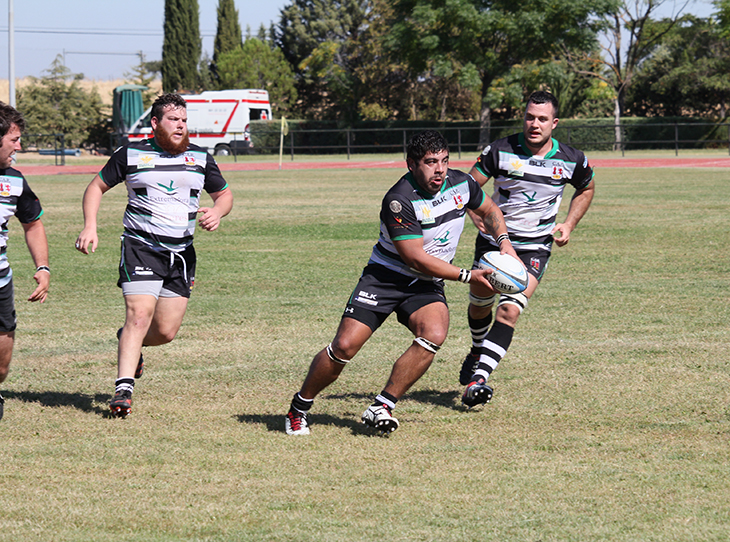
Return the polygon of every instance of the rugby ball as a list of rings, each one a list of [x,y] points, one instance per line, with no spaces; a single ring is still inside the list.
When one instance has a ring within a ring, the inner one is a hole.
[[[493,288],[502,293],[511,294],[522,292],[527,287],[529,280],[527,270],[520,260],[508,254],[502,254],[498,251],[491,251],[484,254],[479,261],[477,266],[481,269],[490,269],[494,272],[485,276]]]

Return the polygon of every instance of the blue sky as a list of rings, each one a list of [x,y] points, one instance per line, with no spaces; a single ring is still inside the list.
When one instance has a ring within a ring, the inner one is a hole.
[[[160,60],[163,39],[164,0],[13,0],[15,35],[15,76],[21,78],[29,75],[41,77],[58,54],[65,54],[66,64],[74,73],[82,73],[88,78],[103,80],[119,79],[138,62],[137,52],[142,51],[148,60]],[[255,35],[262,23],[268,28],[272,21],[277,22],[281,8],[290,4],[291,0],[235,0],[243,33],[248,26]],[[198,0],[200,8],[200,28],[204,50],[212,56],[218,0]],[[8,31],[9,0],[0,0],[0,79],[8,79]]]
[[[15,32],[15,73],[18,79],[29,75],[41,77],[58,54],[63,54],[68,67],[75,73],[82,73],[88,78],[100,80],[121,79],[138,61],[137,52],[142,51],[148,60],[160,60],[163,36],[164,0],[13,0]],[[248,26],[255,35],[262,23],[267,27],[278,20],[281,8],[290,4],[292,0],[235,0],[244,34]],[[200,30],[203,37],[203,50],[212,56],[218,0],[198,0],[200,8]],[[0,79],[8,79],[8,12],[9,0],[0,0]],[[686,11],[707,17],[714,9],[709,0],[692,0]],[[684,3],[665,0],[662,13],[670,14],[672,6]]]

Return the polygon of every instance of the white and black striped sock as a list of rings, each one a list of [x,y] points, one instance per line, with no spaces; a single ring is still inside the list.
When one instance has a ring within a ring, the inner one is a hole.
[[[132,378],[120,378],[115,381],[116,392],[128,391],[131,394],[134,390],[135,380]]]

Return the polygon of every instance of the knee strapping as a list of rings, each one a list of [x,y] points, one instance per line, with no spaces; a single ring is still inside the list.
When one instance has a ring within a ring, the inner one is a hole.
[[[330,343],[331,344],[327,345],[326,350],[328,357],[334,362],[342,364],[346,364],[351,360],[344,360],[337,357],[334,353],[332,348],[332,344]]]
[[[434,354],[440,349],[440,345],[438,345],[422,337],[417,337],[413,340],[426,350]]]
[[[475,295],[470,292],[469,295],[469,302],[473,305],[477,307],[488,307],[493,305],[496,297],[496,294],[488,297],[480,297]]]
[[[528,302],[528,298],[522,293],[518,293],[516,294],[502,294],[499,302],[499,306],[506,304],[511,304],[516,306],[519,308],[520,314],[527,308]]]

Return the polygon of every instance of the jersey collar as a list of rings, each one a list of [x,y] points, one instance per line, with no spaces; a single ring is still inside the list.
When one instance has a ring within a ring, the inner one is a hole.
[[[559,143],[555,138],[551,138],[552,148],[547,152],[543,158],[547,159],[551,158],[558,152],[559,148]],[[532,152],[527,146],[525,140],[524,133],[520,132],[518,135],[518,143],[523,149],[523,150],[527,156],[533,156]]]
[[[161,154],[167,152],[157,144],[155,139],[153,138],[155,137],[151,137],[147,140],[153,149]]]

